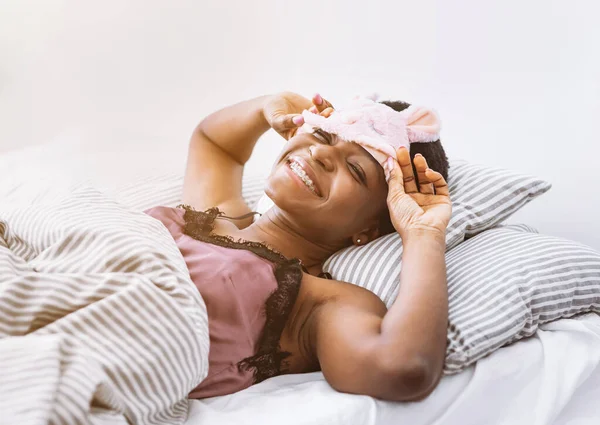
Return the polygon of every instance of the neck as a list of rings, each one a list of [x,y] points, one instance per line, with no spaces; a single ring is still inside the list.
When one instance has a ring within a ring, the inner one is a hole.
[[[340,249],[341,247],[310,241],[296,230],[297,226],[293,225],[284,212],[273,206],[254,223],[238,232],[243,239],[249,240],[263,242],[270,246],[281,253],[288,258],[299,258],[307,269],[318,267],[320,268],[324,261],[333,253]]]

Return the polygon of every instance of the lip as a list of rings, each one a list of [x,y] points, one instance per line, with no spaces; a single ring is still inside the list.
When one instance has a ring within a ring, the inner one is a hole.
[[[299,164],[310,179],[313,183],[317,196],[322,197],[322,191],[313,169],[303,158],[298,156],[293,155],[288,158],[286,165],[289,169],[289,164],[292,159]],[[290,169],[290,170],[299,181],[310,191],[298,176]]]

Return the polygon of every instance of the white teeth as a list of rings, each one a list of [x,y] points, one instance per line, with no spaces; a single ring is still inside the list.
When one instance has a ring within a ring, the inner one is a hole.
[[[305,184],[312,192],[316,193],[315,189],[314,184],[298,163],[292,160],[290,163],[290,167],[295,174],[298,175]]]

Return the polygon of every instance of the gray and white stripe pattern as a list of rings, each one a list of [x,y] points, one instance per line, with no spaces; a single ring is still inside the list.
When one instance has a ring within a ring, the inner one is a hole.
[[[453,205],[453,213],[447,230],[446,241],[448,251],[466,239],[497,225],[512,215],[531,200],[549,190],[552,185],[540,179],[507,170],[495,169],[460,161],[452,161],[449,176],[449,187]],[[324,265],[324,271],[328,272],[336,279],[356,284],[370,290],[376,294],[390,307],[394,301],[399,291],[402,249],[402,242],[399,236],[394,233],[380,238],[367,245],[359,247],[353,246],[340,251],[329,258]]]
[[[142,211],[158,206],[168,206],[173,207],[181,203],[182,190],[183,186],[183,175],[179,174],[160,174],[152,176],[141,177],[111,192],[111,196],[122,205],[125,205],[135,210]]]
[[[112,197],[120,203],[136,210],[143,211],[156,206],[165,206],[174,207],[182,202],[183,176],[180,174],[159,174],[161,175],[150,176],[137,179],[115,190],[110,191]],[[255,205],[264,192],[264,186],[266,174],[243,174],[242,196],[251,208]]]
[[[78,187],[66,198],[22,208],[0,205],[0,383],[0,424],[70,424],[91,423],[91,409],[103,408],[121,415],[133,424],[183,424],[187,415],[187,394],[207,375],[209,340],[206,309],[203,300],[190,278],[183,258],[169,233],[160,222],[140,212],[129,210],[92,189]]]
[[[530,232],[528,226],[504,226],[488,230],[468,240],[446,254],[447,263],[449,302],[449,319],[448,340],[445,373],[449,374],[458,372],[476,361],[503,346],[534,334],[540,324],[586,312],[600,313],[600,253],[586,246],[563,239]]]

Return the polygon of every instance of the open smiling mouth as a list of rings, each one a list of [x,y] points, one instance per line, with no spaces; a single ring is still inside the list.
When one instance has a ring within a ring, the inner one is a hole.
[[[314,183],[308,176],[305,172],[300,164],[294,160],[291,159],[286,162],[288,166],[291,170],[304,184],[311,192],[317,196],[321,196],[316,187]]]

